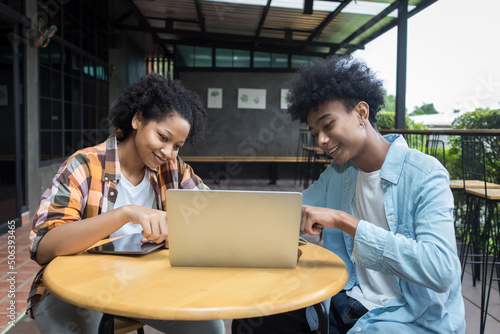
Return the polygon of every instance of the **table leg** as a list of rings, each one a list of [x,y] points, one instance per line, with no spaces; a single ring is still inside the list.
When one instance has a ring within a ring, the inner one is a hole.
[[[113,334],[114,332],[114,316],[109,314],[104,313],[98,330],[98,334]]]
[[[278,170],[278,164],[275,162],[271,162],[269,171],[270,173],[269,180],[270,178],[269,183],[271,185],[275,185],[279,177]]]
[[[318,328],[317,332],[320,334],[328,334],[329,330],[329,321],[328,314],[324,305],[321,301],[320,303],[314,305],[314,307],[318,316]]]

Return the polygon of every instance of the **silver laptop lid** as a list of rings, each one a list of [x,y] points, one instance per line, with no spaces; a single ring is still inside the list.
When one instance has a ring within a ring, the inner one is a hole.
[[[296,267],[301,213],[302,194],[292,192],[274,192],[211,190],[204,191],[192,190],[179,190],[169,189],[166,194],[170,256],[171,266],[202,266],[235,267],[290,268]]]

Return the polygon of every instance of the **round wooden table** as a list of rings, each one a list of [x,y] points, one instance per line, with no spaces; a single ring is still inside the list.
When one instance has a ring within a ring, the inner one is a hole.
[[[348,272],[346,266],[338,256],[319,246],[309,244],[299,247],[303,252],[296,269],[227,268],[199,267],[172,267],[169,262],[169,251],[165,249],[141,256],[121,256],[83,253],[78,255],[57,257],[46,267],[43,278],[47,289],[58,298],[75,305],[110,314],[128,317],[174,320],[209,320],[242,318],[276,314],[314,305],[334,295],[344,287],[348,278]]]

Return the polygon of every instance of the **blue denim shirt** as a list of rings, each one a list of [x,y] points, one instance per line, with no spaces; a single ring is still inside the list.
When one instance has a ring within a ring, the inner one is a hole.
[[[404,138],[398,135],[388,135],[384,137],[391,145],[380,173],[381,183],[385,192],[384,199],[385,212],[390,231],[385,230],[366,221],[360,221],[354,238],[338,229],[323,229],[324,247],[338,255],[348,265],[349,279],[344,289],[349,290],[357,283],[356,274],[353,264],[392,275],[403,297],[395,300],[384,307],[370,311],[360,318],[349,333],[367,332],[372,333],[377,332],[377,323],[386,321],[383,332],[399,332],[397,323],[412,323],[412,333],[465,333],[464,304],[461,293],[461,267],[457,254],[453,218],[453,197],[449,187],[449,176],[445,168],[435,159],[416,150],[409,149]],[[303,194],[303,204],[341,210],[350,214],[356,186],[358,168],[351,161],[343,165],[332,163]],[[317,329],[317,318],[311,306],[307,311],[307,317],[312,330]],[[325,306],[329,307],[329,302],[325,300]]]

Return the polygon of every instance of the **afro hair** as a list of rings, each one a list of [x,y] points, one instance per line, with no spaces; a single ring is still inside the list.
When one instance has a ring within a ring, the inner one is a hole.
[[[366,102],[370,107],[369,118],[370,123],[376,128],[377,119],[376,115],[384,105],[385,92],[382,80],[377,79],[374,72],[362,61],[350,56],[333,56],[318,61],[310,65],[302,67],[288,82],[289,92],[287,97],[289,105],[288,110],[293,120],[299,120],[306,124],[308,112],[318,110],[320,105],[328,101],[337,100],[343,102],[349,113],[361,101]]]
[[[175,114],[177,114],[184,118],[191,126],[187,141],[192,144],[203,138],[205,128],[207,121],[206,112],[200,99],[197,94],[184,88],[179,81],[174,81],[157,74],[150,74],[143,77],[137,82],[126,87],[120,96],[111,107],[108,118],[111,124],[113,132],[119,129],[123,131],[123,139],[127,138],[132,132],[132,119],[139,112],[144,121],[148,122],[152,120],[156,121],[160,121]]]

